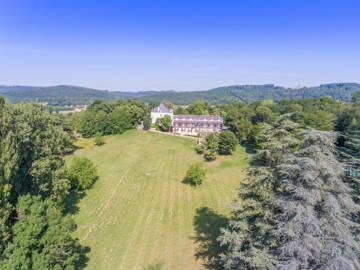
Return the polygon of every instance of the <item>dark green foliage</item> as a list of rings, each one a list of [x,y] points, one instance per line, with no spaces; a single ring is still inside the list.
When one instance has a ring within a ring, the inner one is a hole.
[[[0,131],[0,188],[4,192],[1,197],[4,201],[8,200],[13,203],[17,202],[17,197],[28,193],[35,194],[40,194],[44,197],[51,197],[58,201],[62,200],[68,188],[68,184],[61,169],[63,165],[63,161],[59,156],[68,151],[72,146],[72,136],[64,125],[62,117],[58,115],[54,115],[42,110],[40,106],[32,104],[22,105],[11,105],[5,103],[2,107],[2,119]]]
[[[321,110],[316,110],[315,112],[308,114],[305,115],[304,120],[304,124],[309,127],[318,129],[319,130],[329,131],[334,129],[334,124],[335,118],[331,113]]]
[[[98,134],[105,135],[116,134],[120,134],[130,129],[135,128],[143,121],[144,110],[138,101],[132,100],[125,101],[121,99],[113,103],[100,100],[96,100],[90,105],[88,107],[86,111],[82,113],[77,125],[78,131],[83,137],[92,137]]]
[[[353,102],[355,106],[359,106],[360,104],[360,89],[354,93],[352,98],[352,102]]]
[[[143,120],[143,129],[145,130],[149,130],[151,127],[151,117],[147,115],[146,115]]]
[[[205,150],[203,145],[200,144],[195,146],[195,150],[197,154],[203,154]]]
[[[275,120],[275,116],[271,109],[268,107],[263,105],[259,105],[255,110],[254,123],[270,123]]]
[[[95,145],[97,146],[101,146],[105,144],[105,141],[103,137],[99,134],[95,136],[94,141]]]
[[[206,150],[204,154],[204,159],[209,162],[212,161],[216,160],[217,152],[213,150]]]
[[[238,141],[236,137],[233,132],[227,130],[220,133],[219,138],[218,147],[218,151],[220,154],[227,155],[232,154],[235,150],[238,143]]]
[[[206,161],[211,161],[215,160],[219,149],[219,135],[216,133],[211,133],[205,137],[205,141],[203,143],[203,147],[205,151],[204,157]]]
[[[183,179],[183,183],[186,183],[195,186],[202,184],[203,179],[204,180],[206,172],[201,163],[197,163],[192,165],[191,165],[187,171],[185,178]]]
[[[75,229],[75,225],[70,217],[63,217],[61,213],[53,202],[49,200],[44,201],[38,196],[25,195],[20,197],[16,209],[17,221],[12,228],[12,240],[3,253],[3,258],[0,263],[0,268],[5,270],[22,269],[26,270],[71,269],[80,269],[82,260],[81,251],[81,247],[74,238],[70,235]]]
[[[92,161],[85,157],[75,157],[67,171],[67,175],[69,180],[70,180],[72,188],[76,190],[85,190],[91,188],[91,187],[95,182],[98,178],[97,171],[95,166],[92,162]]]
[[[62,116],[55,114],[50,114],[42,109],[40,105],[30,104],[24,104],[13,105],[6,103],[0,98],[0,259],[0,269],[80,269],[80,247],[76,239],[72,239],[70,233],[74,230],[68,218],[64,218],[60,211],[63,207],[63,202],[70,189],[70,183],[66,176],[61,155],[73,148],[71,130]]]
[[[254,111],[249,106],[244,103],[240,102],[232,103],[220,107],[225,113],[224,124],[229,127],[232,132],[236,135],[239,140],[244,141],[248,141],[250,132],[253,125],[252,120],[255,115]]]
[[[166,132],[170,131],[172,123],[171,117],[168,115],[163,116],[165,117],[159,118],[157,119],[155,125],[156,125],[156,129],[161,131]]]
[[[187,110],[188,114],[199,115],[205,115],[214,114],[216,111],[215,107],[210,105],[209,103],[202,101],[198,101],[186,107],[186,112]]]
[[[211,133],[205,137],[204,145],[205,149],[214,151],[215,152],[219,151],[218,150],[219,144],[219,134],[215,133]]]

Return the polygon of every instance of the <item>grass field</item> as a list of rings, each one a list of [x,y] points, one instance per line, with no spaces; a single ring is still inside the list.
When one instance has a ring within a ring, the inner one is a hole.
[[[230,157],[220,157],[217,161],[206,164],[207,175],[202,185],[194,188],[181,182],[190,164],[202,161],[202,157],[194,152],[195,140],[136,130],[132,130],[123,135],[106,137],[106,144],[100,147],[94,146],[92,139],[81,139],[78,143],[81,149],[77,150],[74,155],[89,157],[97,166],[100,177],[92,189],[71,208],[78,227],[76,234],[82,244],[90,248],[88,265],[87,269],[143,269],[149,265],[161,262],[165,265],[162,269],[205,269],[204,263],[210,262],[214,247],[212,242],[218,233],[219,226],[226,224],[229,213],[228,203],[236,197],[235,191],[244,175],[243,169],[248,162],[244,148],[239,146],[235,154]],[[66,162],[71,162],[71,155]]]

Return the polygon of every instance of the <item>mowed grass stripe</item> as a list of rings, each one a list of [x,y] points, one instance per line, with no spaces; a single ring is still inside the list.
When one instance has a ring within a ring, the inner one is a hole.
[[[229,209],[223,206],[235,198],[234,188],[238,186],[242,176],[238,174],[240,168],[246,166],[245,153],[241,147],[233,157],[221,157],[217,163],[205,164],[208,169],[208,175],[202,186],[195,188],[181,183],[188,167],[195,162],[202,162],[202,157],[195,154],[194,149],[195,141],[182,138],[136,130],[132,130],[121,135],[106,137],[106,144],[96,148],[91,140],[84,140],[78,141],[84,148],[76,151],[75,155],[85,156],[94,161],[98,168],[100,179],[88,193],[78,204],[80,211],[73,216],[78,225],[77,237],[83,239],[88,229],[95,225],[97,226],[82,243],[90,247],[88,269],[142,269],[149,264],[162,260],[165,264],[165,269],[204,269],[202,260],[196,261],[194,254],[197,246],[192,238],[195,234],[193,223],[196,210],[202,207],[209,207],[217,213],[224,215],[229,215]],[[126,175],[119,184],[120,178],[128,171]]]

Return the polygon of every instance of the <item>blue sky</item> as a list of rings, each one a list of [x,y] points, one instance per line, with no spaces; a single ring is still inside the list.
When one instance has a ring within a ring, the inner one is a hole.
[[[45,85],[67,84],[112,90],[200,90],[226,85],[271,83],[284,86],[313,85],[331,82],[360,82],[360,0],[301,0],[262,0],[214,1],[210,0],[176,1],[122,1],[60,0],[56,1],[26,0],[0,0],[0,84],[17,85]]]

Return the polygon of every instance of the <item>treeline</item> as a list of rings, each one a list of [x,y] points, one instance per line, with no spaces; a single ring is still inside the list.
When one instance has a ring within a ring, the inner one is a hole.
[[[19,86],[0,86],[0,95],[4,96],[12,102],[16,103],[23,102],[47,102],[53,106],[76,105],[90,104],[96,99],[101,99],[112,102],[120,98],[129,99],[137,99],[143,103],[158,103],[164,100],[168,100],[177,105],[185,105],[193,103],[199,100],[205,101],[213,105],[218,105],[240,101],[248,103],[268,99],[276,101],[284,99],[311,98],[318,98],[324,96],[332,97],[338,100],[349,102],[354,92],[360,88],[360,84],[354,83],[335,83],[331,84],[324,84],[316,87],[288,88],[277,86],[271,84],[259,85],[237,85],[214,88],[206,91],[188,91],[184,92],[168,91],[119,92],[111,91],[106,91],[82,87],[63,85],[47,87]]]
[[[86,263],[86,247],[82,247],[79,242],[72,234],[76,227],[70,216],[66,214],[67,205],[66,200],[70,192],[77,192],[91,187],[96,179],[96,169],[90,161],[81,160],[74,163],[67,169],[61,156],[74,150],[71,126],[66,124],[63,117],[58,114],[51,114],[36,104],[8,104],[0,97],[0,269],[82,269]]]
[[[288,88],[277,86],[271,84],[259,85],[239,85],[220,87],[205,91],[191,91],[183,92],[169,91],[157,92],[139,97],[139,100],[143,102],[160,102],[163,100],[168,100],[178,105],[184,105],[193,103],[199,100],[203,100],[211,104],[216,105],[227,104],[225,103],[240,101],[247,103],[269,99],[276,101],[284,99],[317,98],[324,96],[328,96],[343,101],[350,101],[353,94],[356,90],[360,89],[360,84],[354,83],[336,83],[332,84],[324,84],[316,87]]]
[[[149,112],[150,108],[146,105],[141,105],[137,100],[124,100],[120,99],[115,102],[109,102],[101,100],[96,100],[90,105],[88,107],[86,111],[72,115],[69,119],[75,129],[84,137],[93,137],[96,135],[101,135],[120,134],[130,129],[135,128],[141,123],[145,116],[145,112]]]

